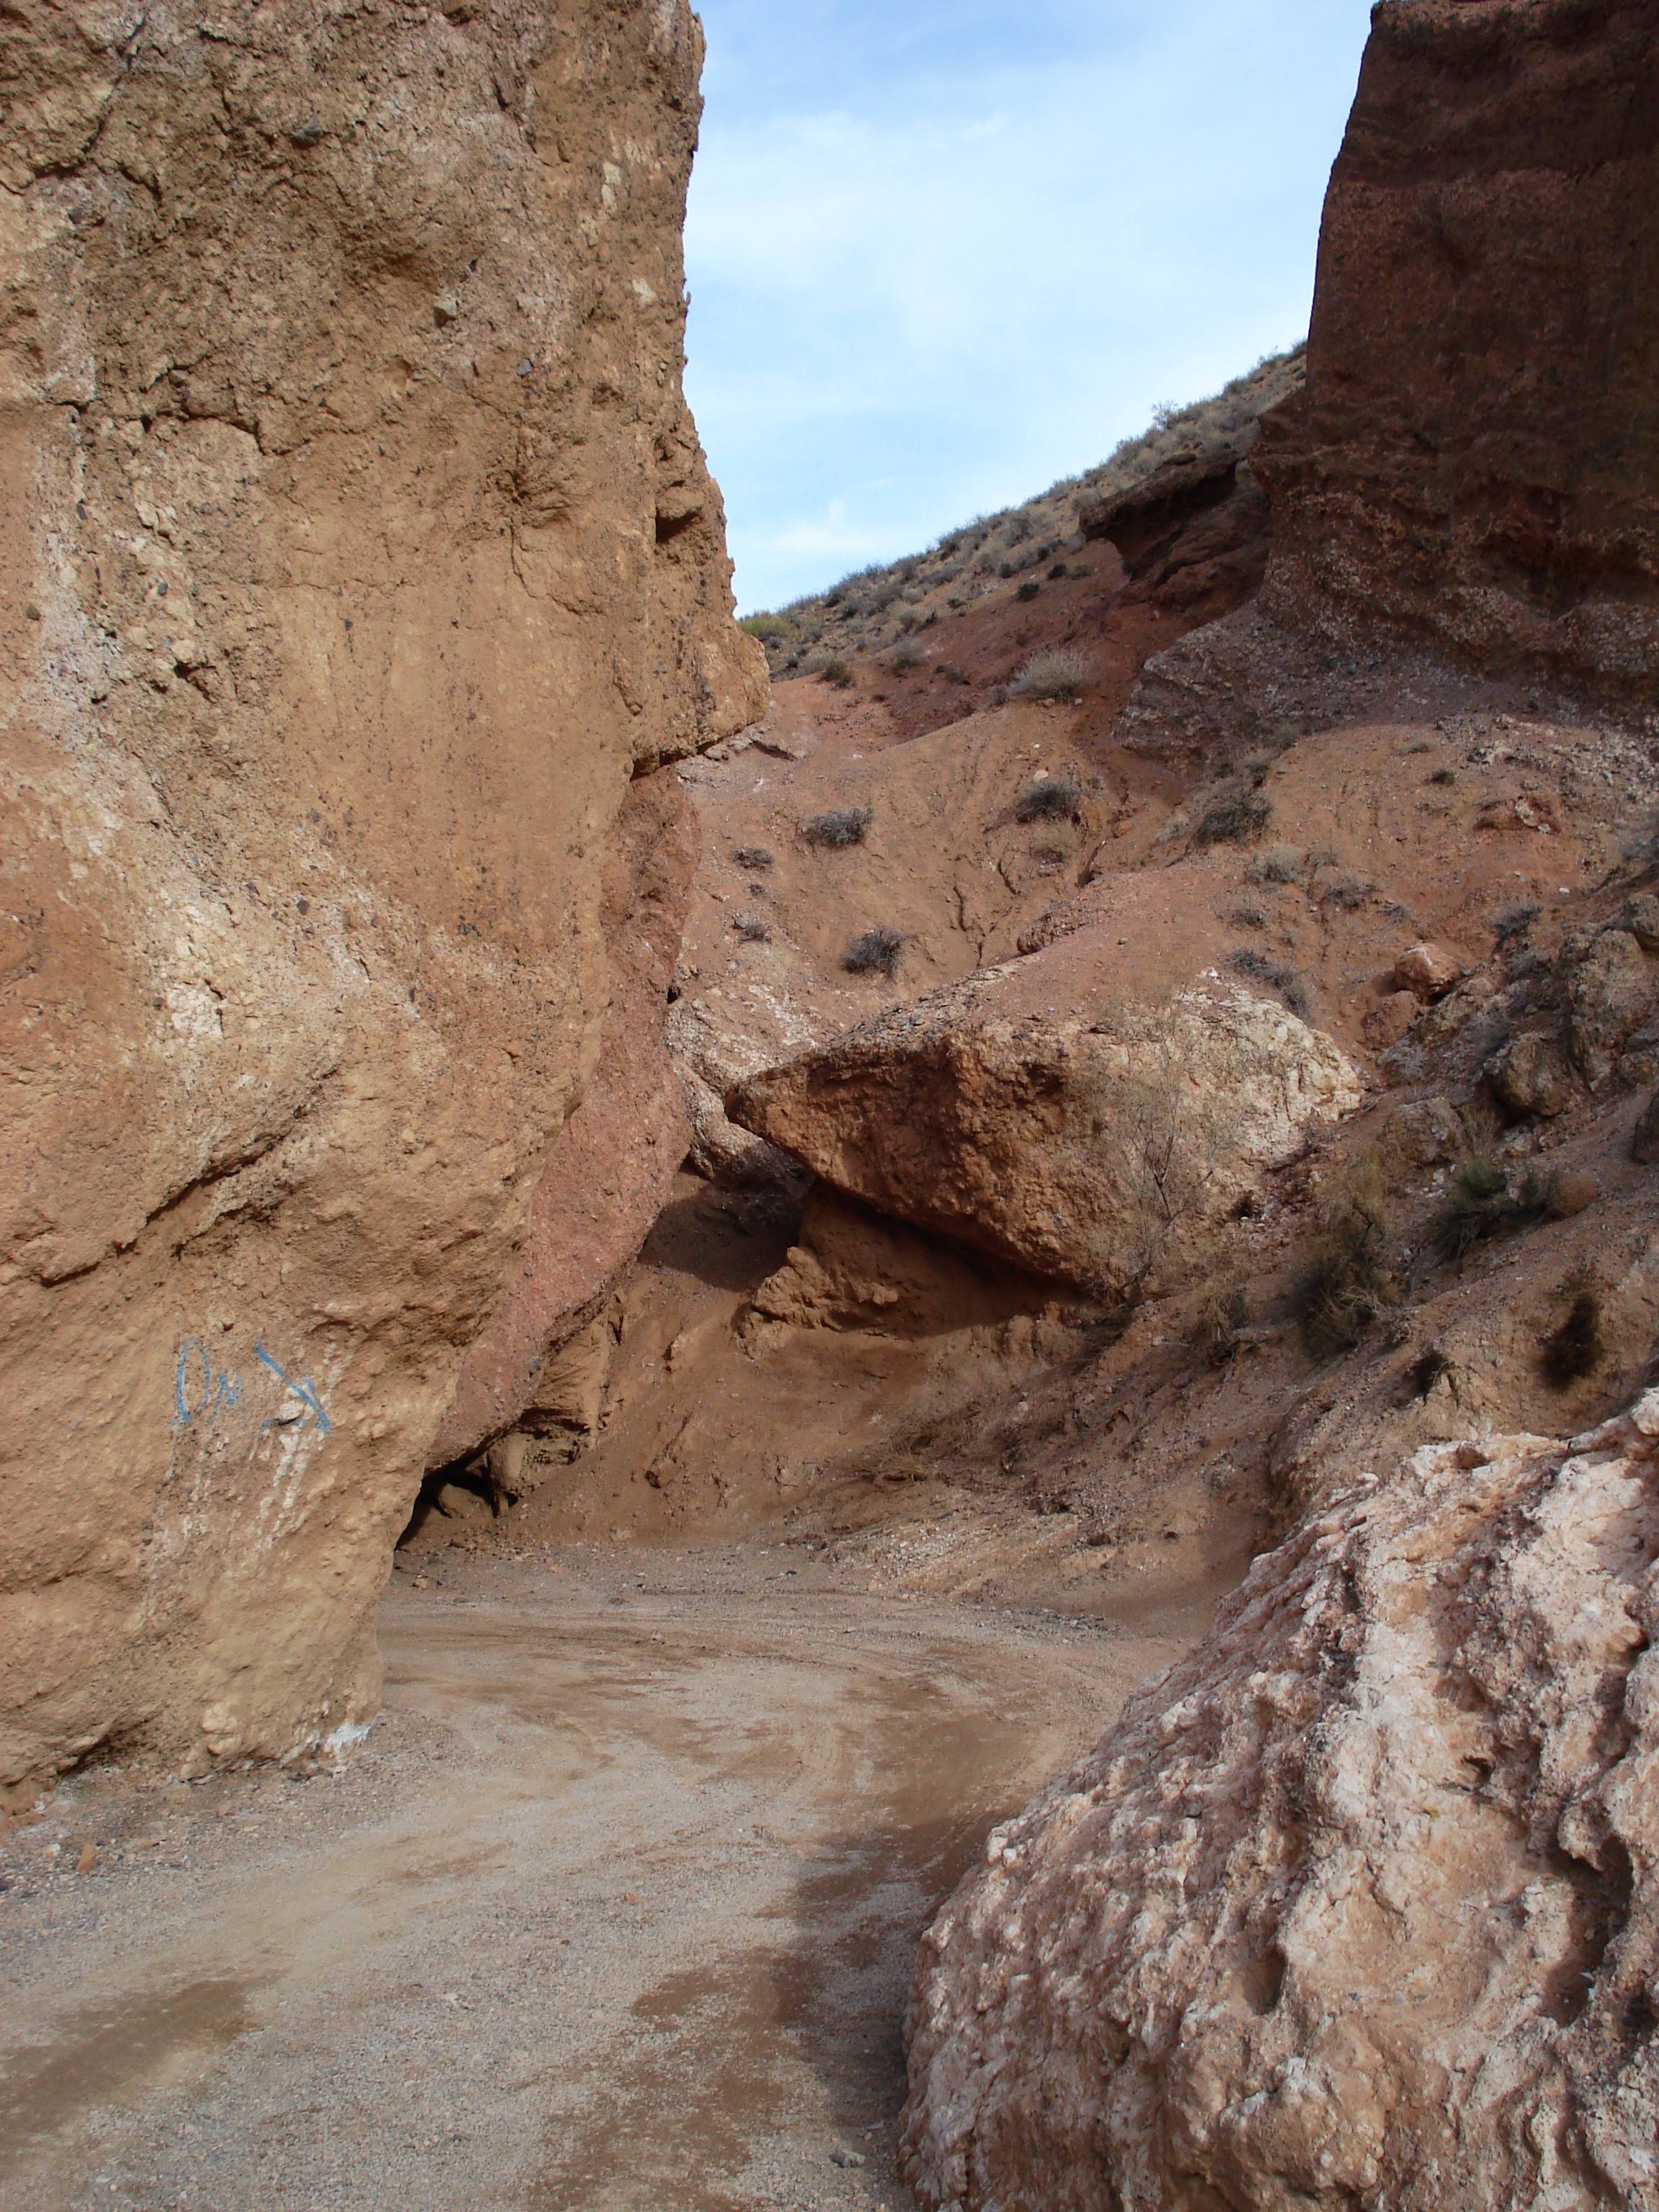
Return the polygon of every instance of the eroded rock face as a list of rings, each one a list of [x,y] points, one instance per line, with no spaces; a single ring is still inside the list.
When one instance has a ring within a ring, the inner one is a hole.
[[[4,874],[0,1316],[0,1784],[66,1765],[100,1742],[154,1744],[190,1764],[276,1751],[368,1709],[378,1692],[371,1610],[462,1361],[511,1278],[548,1151],[600,1063],[611,982],[600,908],[612,829],[632,778],[752,719],[765,702],[759,656],[732,625],[721,514],[680,394],[683,200],[696,124],[700,31],[683,3],[624,10],[500,0],[443,13],[287,1],[228,12],[24,3],[7,23],[0,207],[0,868]]]
[[[1133,1699],[1097,1750],[1001,1830],[925,1939],[911,2007],[905,2160],[923,2204],[1018,2212],[1275,2212],[1385,2203],[1403,2212],[1655,2203],[1659,2064],[1653,2041],[1659,1913],[1659,1393],[1571,1446],[1525,1435],[1425,1449],[1384,1483],[1364,1482],[1257,1563],[1205,1641]]]
[[[1011,963],[882,1015],[829,1045],[746,1080],[726,1101],[729,1117],[800,1158],[828,1183],[884,1213],[1040,1276],[1117,1294],[1139,1286],[1175,1238],[1220,1213],[1264,1164],[1286,1155],[1310,1119],[1334,1118],[1358,1103],[1358,1078],[1339,1048],[1274,1003],[1206,988],[1186,992],[1161,1011],[1104,1010],[1095,1019],[1012,1014],[1006,1002],[1026,986],[1033,963]]]
[[[1613,0],[1588,10],[1576,0],[1407,0],[1375,11],[1357,98],[1325,205],[1304,394],[1267,423],[1251,464],[1273,497],[1274,549],[1262,606],[1293,629],[1319,628],[1329,611],[1426,636],[1494,672],[1553,673],[1649,706],[1659,628],[1659,419],[1649,401],[1659,316],[1659,0]]]

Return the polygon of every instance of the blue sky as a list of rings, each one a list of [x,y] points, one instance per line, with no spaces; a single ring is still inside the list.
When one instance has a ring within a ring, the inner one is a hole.
[[[778,605],[869,562],[918,550],[957,522],[1016,501],[1100,460],[1161,402],[1195,399],[1306,332],[1322,195],[1352,97],[1369,20],[1369,0],[697,0],[708,40],[703,125],[687,218],[689,398],[726,501],[740,611]]]

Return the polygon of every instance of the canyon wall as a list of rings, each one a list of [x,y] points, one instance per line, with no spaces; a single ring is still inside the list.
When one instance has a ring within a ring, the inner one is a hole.
[[[1262,605],[1272,618],[1302,631],[1362,620],[1476,662],[1485,674],[1559,680],[1597,696],[1650,702],[1659,650],[1659,0],[1404,0],[1375,10],[1357,97],[1325,203],[1304,392],[1267,421],[1250,465],[1273,501],[1273,552]]]
[[[614,827],[635,779],[755,719],[766,698],[759,654],[732,625],[722,514],[682,397],[684,200],[697,124],[701,31],[686,5],[495,0],[185,8],[21,0],[0,33],[0,1784],[17,1789],[100,1747],[153,1747],[185,1765],[287,1751],[372,1709],[378,1690],[372,1609],[464,1360],[521,1264],[533,1198],[565,1124],[642,1002],[612,986],[605,935],[619,942]]]

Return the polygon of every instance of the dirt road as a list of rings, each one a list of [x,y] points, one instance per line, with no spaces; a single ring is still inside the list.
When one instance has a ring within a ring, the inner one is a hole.
[[[900,2029],[916,1932],[1000,1815],[1097,1736],[1130,1685],[1172,1656],[1174,1644],[1060,1619],[859,1593],[758,1547],[719,1562],[592,1553],[386,1600],[386,1711],[334,1772],[294,1782],[266,1774],[142,1788],[118,1772],[81,1779],[3,1854],[0,2202],[9,2212],[63,2207],[366,2208],[527,2207],[548,2212],[727,2212],[733,2207],[897,2207],[909,2201],[892,2164],[893,2122],[903,2092]]]

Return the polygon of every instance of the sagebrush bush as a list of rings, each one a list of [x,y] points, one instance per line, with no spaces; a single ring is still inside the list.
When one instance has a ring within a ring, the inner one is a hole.
[[[1036,777],[1020,792],[1015,805],[1015,818],[1022,825],[1042,820],[1072,819],[1081,807],[1082,790],[1073,777],[1064,774]]]
[[[1030,603],[1040,594],[1040,584],[1035,580],[1028,580],[1018,586],[1016,597],[1020,603]]]
[[[737,848],[733,858],[739,866],[751,870],[765,870],[774,866],[774,855],[770,850],[763,847],[753,846]]]
[[[1493,917],[1492,926],[1497,943],[1501,945],[1517,937],[1524,936],[1539,916],[1541,908],[1536,902],[1522,900],[1508,906]]]
[[[854,974],[879,973],[890,980],[896,975],[902,949],[902,937],[898,932],[884,925],[868,929],[850,942],[843,956],[842,965],[846,971]]]
[[[1220,792],[1212,801],[1194,830],[1194,842],[1202,847],[1221,842],[1242,842],[1261,833],[1273,817],[1272,801],[1255,789]]]
[[[862,844],[873,817],[871,808],[856,806],[828,811],[803,823],[800,835],[811,846],[837,848]]]
[[[798,635],[795,624],[782,616],[773,613],[758,613],[740,619],[738,626],[750,635],[763,642],[775,642],[792,638]]]
[[[890,654],[888,665],[894,673],[902,675],[909,672],[925,662],[926,655],[919,647],[905,642],[896,647]]]
[[[848,663],[838,658],[832,658],[817,672],[821,681],[835,688],[846,690],[852,687],[855,680],[854,672]]]
[[[1257,882],[1291,884],[1300,882],[1307,858],[1302,849],[1288,844],[1277,844],[1267,848],[1258,856],[1250,871],[1251,878]]]
[[[1092,665],[1085,654],[1071,646],[1043,649],[1031,655],[1021,666],[1010,688],[1019,696],[1070,702],[1080,698],[1093,673]]]

